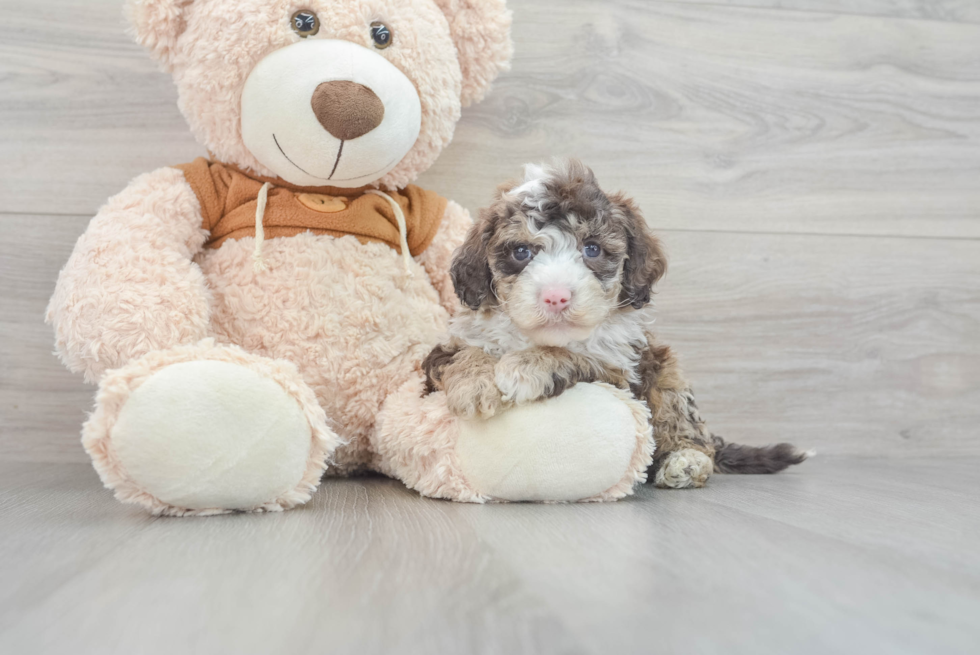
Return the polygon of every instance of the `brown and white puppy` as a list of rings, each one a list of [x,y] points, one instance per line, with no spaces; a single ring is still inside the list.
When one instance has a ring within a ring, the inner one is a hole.
[[[424,363],[429,391],[444,390],[450,410],[462,417],[491,416],[504,407],[555,396],[578,382],[604,381],[631,390],[650,405],[657,452],[650,478],[660,487],[702,487],[712,471],[772,473],[802,461],[808,456],[785,443],[761,449],[727,443],[707,430],[700,417],[692,394],[669,347],[657,344],[651,331],[654,320],[651,298],[654,285],[666,273],[666,256],[633,201],[621,194],[605,194],[591,170],[576,160],[563,160],[547,166],[527,165],[523,182],[502,185],[493,204],[484,210],[456,255],[451,271],[455,289],[464,306],[451,322],[449,342],[436,347]]]

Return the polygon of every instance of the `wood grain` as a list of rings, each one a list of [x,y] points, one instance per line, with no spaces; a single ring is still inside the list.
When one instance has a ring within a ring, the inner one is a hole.
[[[789,441],[825,452],[882,455],[927,454],[935,448],[945,452],[980,452],[980,243],[961,240],[665,232],[673,266],[658,296],[660,337],[676,346],[697,392],[701,409],[713,430],[737,442],[757,443]]]
[[[675,653],[972,653],[979,637],[980,573],[975,563],[980,534],[975,518],[976,458],[956,461],[815,460],[781,476],[720,476],[705,490],[673,492],[643,488],[636,498],[611,505],[464,505],[420,499],[395,482],[378,478],[326,481],[310,506],[280,515],[246,515],[199,519],[154,519],[116,504],[87,466],[0,463],[0,651],[27,655],[44,652],[103,653],[386,653]]]
[[[975,520],[966,528],[949,528],[944,534],[958,532],[963,538],[936,552],[934,531],[943,534],[944,505],[960,517],[971,511],[976,502],[922,487],[915,463],[814,460],[783,476],[716,476],[708,493],[660,493],[645,487],[635,503],[622,503],[610,512],[548,514],[528,505],[511,512],[474,512],[471,516],[490,545],[508,554],[508,561],[533,585],[548,586],[559,613],[577,628],[589,652],[796,653],[901,652],[926,653],[936,648],[971,649],[975,627],[969,613],[980,591],[975,566],[969,575],[956,565],[957,560],[976,562],[969,549],[979,536]],[[767,512],[756,511],[742,489],[748,485],[770,501]],[[855,507],[879,507],[879,517],[858,527]],[[964,476],[960,490],[978,477],[963,464],[951,470]],[[921,472],[926,480],[934,465],[924,462]],[[904,485],[889,484],[890,479],[903,479]],[[797,518],[807,504],[813,509]]]
[[[76,240],[88,223],[89,217],[0,215],[0,229],[6,236],[0,240],[0,386],[0,458],[33,459],[43,461],[82,461],[86,458],[79,441],[80,427],[91,407],[94,389],[82,383],[81,378],[68,372],[55,357],[53,332],[43,322],[48,299],[53,292],[58,273],[68,258]]]
[[[980,237],[980,26],[842,15],[629,1],[604,4],[601,13],[589,0],[573,0],[556,13],[548,3],[519,3],[515,8],[517,55],[512,73],[500,80],[489,100],[470,111],[453,145],[427,178],[471,206],[485,203],[487,194],[466,195],[487,180],[515,176],[514,163],[562,155],[578,155],[595,168],[604,185],[627,189],[664,228],[775,232]]]
[[[629,189],[666,228],[979,237],[980,229],[980,25],[822,13],[719,7],[633,0],[598,5],[592,0],[569,0],[557,12],[549,2],[515,1],[517,58],[488,101],[468,111],[453,144],[422,182],[474,209],[484,204],[496,182],[514,176],[522,163],[565,154],[579,155],[595,167],[608,186]],[[0,45],[0,177],[9,188],[6,212],[89,214],[136,174],[167,164],[186,161],[200,153],[178,113],[172,84],[120,30],[117,0],[98,0],[76,9],[66,0],[51,3],[58,29],[38,31],[32,6],[3,0]]]
[[[89,0],[83,3],[55,0],[44,5],[44,22],[39,21],[37,5],[0,0],[0,124],[0,185],[6,199],[4,212],[58,214],[93,214],[109,196],[118,192],[135,176],[164,165],[189,161],[205,152],[195,142],[176,105],[176,94],[171,81],[127,35],[121,0]]]
[[[847,14],[955,22],[980,23],[980,5],[972,0],[671,0],[675,2],[719,6],[730,6]]]

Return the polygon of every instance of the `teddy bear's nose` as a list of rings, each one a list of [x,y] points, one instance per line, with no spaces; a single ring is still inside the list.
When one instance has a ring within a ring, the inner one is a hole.
[[[384,117],[385,108],[380,98],[369,87],[350,81],[333,81],[320,84],[312,96],[312,108],[320,124],[333,136],[344,141],[354,139],[369,133],[380,125]]]

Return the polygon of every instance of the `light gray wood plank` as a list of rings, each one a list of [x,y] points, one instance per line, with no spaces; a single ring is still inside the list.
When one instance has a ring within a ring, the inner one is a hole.
[[[937,451],[980,454],[980,243],[968,241],[667,232],[663,235],[673,263],[657,297],[659,336],[676,347],[697,393],[701,410],[713,431],[737,442],[756,443],[788,441],[829,453],[928,455]]]
[[[426,179],[472,206],[487,202],[482,181],[515,176],[514,161],[537,161],[555,155],[578,155],[594,167],[604,185],[628,189],[663,228],[980,237],[980,50],[980,26],[880,18],[631,1],[597,4],[588,0],[572,0],[557,11],[547,3],[515,4],[515,41],[519,44],[513,72],[499,81],[490,99],[470,111],[452,146]]]
[[[311,505],[285,514],[215,517],[202,520],[147,520],[114,503],[93,481],[91,471],[77,465],[27,466],[20,480],[7,487],[18,495],[3,508],[0,552],[4,554],[4,588],[15,589],[0,606],[0,652],[53,652],[70,643],[76,653],[155,652],[206,653],[254,653],[292,652],[383,653],[398,644],[400,652],[577,653],[568,625],[491,553],[464,523],[454,519],[449,503],[423,500],[392,480],[328,480]],[[58,498],[49,492],[55,475],[75,491]],[[132,529],[121,535],[112,530],[113,525],[128,523]],[[58,616],[56,625],[35,632],[35,627]],[[97,529],[100,522],[110,522],[104,535]],[[38,550],[37,541],[53,545]]]
[[[155,519],[138,509],[124,506],[111,500],[111,494],[102,488],[97,474],[90,464],[37,464],[20,463],[0,463],[0,522],[2,529],[0,540],[3,562],[0,566],[0,626],[5,625],[13,605],[29,606],[42,601],[81,572],[98,563]]]
[[[901,557],[928,563],[954,575],[967,575],[980,582],[980,558],[975,556],[974,545],[980,542],[980,498],[976,492],[980,479],[980,471],[974,458],[954,458],[942,452],[923,455],[917,464],[886,457],[845,458],[819,455],[776,485],[762,476],[741,476],[722,493],[714,495],[708,500],[738,512],[778,521],[836,540],[870,549],[886,560]]]
[[[245,515],[200,519],[151,519],[113,502],[87,467],[73,465],[0,464],[0,650],[28,655],[41,652],[108,653],[314,652],[361,653],[604,653],[681,652],[714,653],[971,653],[980,637],[976,525],[960,540],[940,549],[927,527],[941,528],[947,514],[972,515],[977,459],[957,461],[904,461],[868,466],[863,459],[815,460],[780,476],[717,476],[704,491],[672,492],[643,488],[635,498],[607,505],[462,505],[419,498],[393,481],[368,478],[326,481],[310,506],[280,515]],[[873,520],[861,520],[854,510],[866,505],[884,510]],[[927,481],[946,477],[954,493],[940,493]],[[799,515],[806,504],[821,512],[815,520]],[[867,484],[837,489],[842,481],[861,479]],[[835,521],[847,525],[847,535],[833,529]]]
[[[980,241],[961,240],[713,233],[661,231],[672,265],[657,297],[659,337],[678,350],[710,427],[730,440],[757,444],[787,440],[831,454],[925,455],[940,450],[948,454],[980,453]],[[90,408],[93,390],[64,370],[52,353],[53,335],[41,320],[58,272],[87,218],[1,216],[0,253],[0,347],[0,458],[39,461],[85,461],[78,440],[79,426]]]
[[[827,13],[856,14],[860,15],[956,22],[980,23],[980,5],[973,0],[670,0],[675,2],[708,5],[792,10]]]
[[[910,557],[896,549],[864,547],[855,543],[883,534],[900,540],[906,525],[886,513],[861,528],[851,514],[855,505],[877,501],[894,512],[920,492],[916,471],[939,476],[945,464],[903,462],[865,471],[862,460],[811,461],[780,476],[715,476],[707,489],[684,494],[644,488],[634,503],[546,515],[533,506],[503,507],[467,515],[485,539],[534,585],[549,586],[555,608],[578,630],[590,652],[795,653],[887,652],[891,653],[972,652],[977,642],[976,609],[980,580],[975,574],[976,532],[945,552],[973,564],[974,575],[965,575],[942,556]],[[934,493],[905,516],[921,522],[937,522],[930,514],[942,505],[967,517],[975,504],[962,502],[977,477],[961,480],[962,498]],[[773,502],[765,518],[736,495],[747,481],[764,490]],[[846,476],[867,475],[868,485],[850,497],[828,497],[823,493]],[[873,489],[895,472],[909,483],[890,499]],[[858,531],[849,540],[824,530],[836,521],[849,521]],[[796,520],[801,501],[822,508],[820,521]],[[646,626],[646,630],[622,630],[619,626]],[[903,539],[914,544],[920,533]]]
[[[513,71],[502,78],[488,101],[467,111],[454,143],[421,182],[474,209],[484,204],[497,182],[515,175],[520,164],[557,155],[578,154],[595,167],[606,185],[629,189],[666,228],[979,237],[980,192],[980,25],[626,0],[614,3],[574,0],[560,4],[515,0],[517,56]],[[171,83],[121,31],[116,0],[97,0],[79,9],[61,0],[48,5],[57,28],[37,31],[33,7],[6,1],[0,33],[0,177],[8,188],[6,212],[90,213],[135,175],[165,164],[185,161],[201,153],[178,115]]]
[[[6,213],[90,214],[137,175],[168,164],[185,162],[205,153],[196,143],[176,106],[176,93],[171,81],[127,34],[122,0],[89,0],[85,3],[57,0],[44,4],[44,21],[38,19],[39,6],[0,1],[0,156],[0,189],[4,190]]]
[[[53,292],[58,273],[69,257],[75,242],[90,221],[89,217],[0,215],[0,229],[5,235],[0,241],[0,459],[8,458],[47,461],[88,461],[79,441],[80,427],[92,405],[94,390],[64,368],[54,354],[54,338],[52,330],[43,323],[49,297]]]

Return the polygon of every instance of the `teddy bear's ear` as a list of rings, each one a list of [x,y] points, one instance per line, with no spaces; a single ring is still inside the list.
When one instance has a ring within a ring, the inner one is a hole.
[[[461,100],[464,107],[481,101],[499,73],[509,69],[513,48],[510,36],[511,13],[506,6],[506,0],[434,0],[447,17],[453,40],[456,46],[462,71],[462,89]]]
[[[136,41],[149,49],[154,57],[163,64],[165,68],[170,69],[172,56],[178,39],[185,27],[184,10],[194,0],[126,0],[126,14],[132,25]]]

